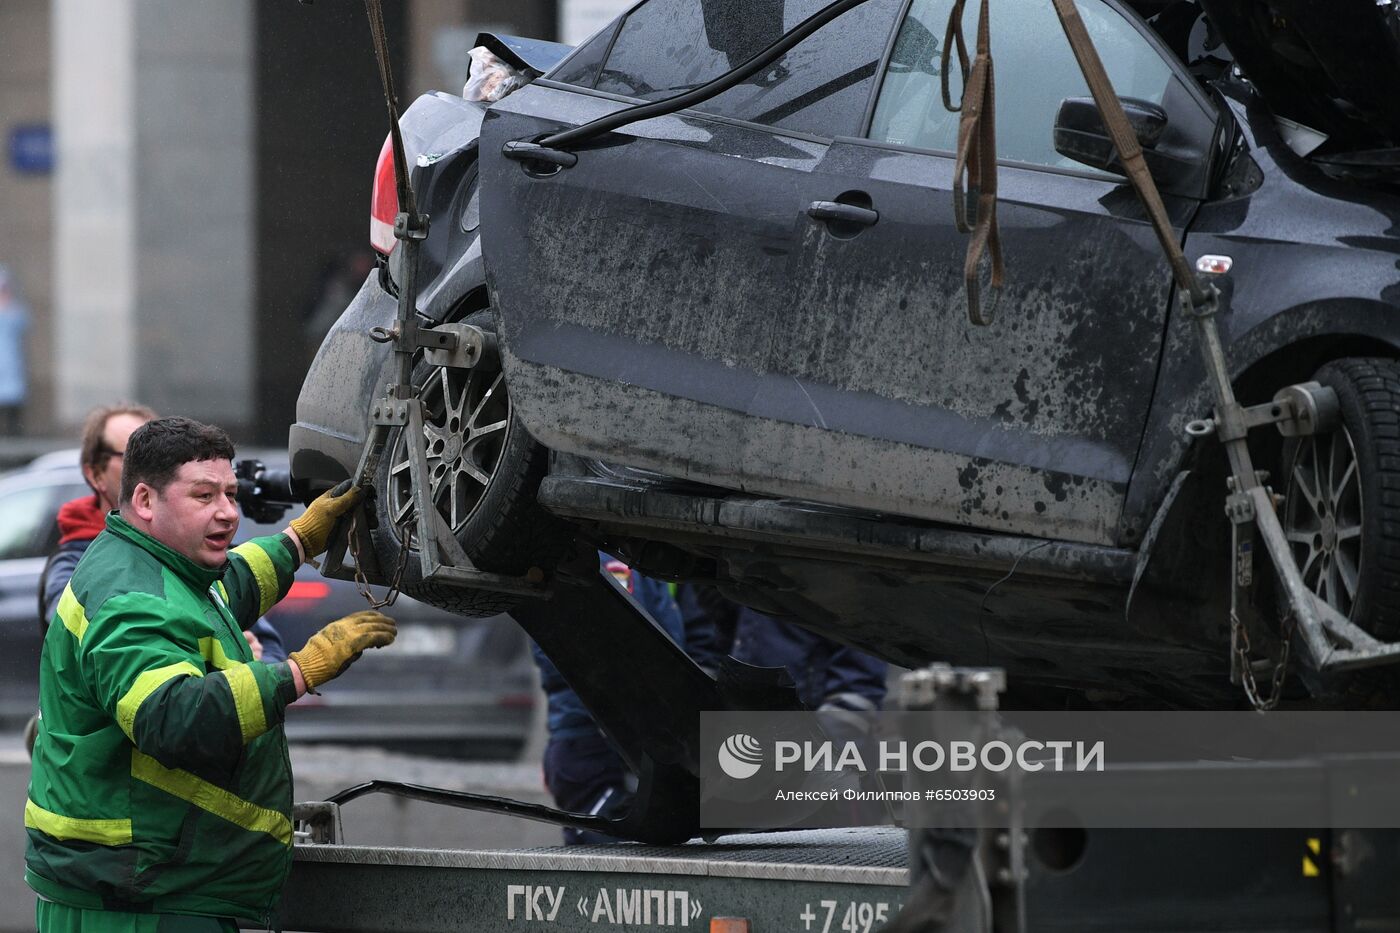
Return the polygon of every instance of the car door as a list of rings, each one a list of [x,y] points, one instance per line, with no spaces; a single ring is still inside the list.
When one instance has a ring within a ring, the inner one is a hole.
[[[836,140],[813,175],[829,177],[823,200],[863,204],[879,216],[867,226],[814,218],[803,230],[789,369],[794,378],[837,388],[847,399],[844,412],[826,413],[828,427],[867,434],[888,452],[869,472],[895,496],[908,496],[925,517],[981,528],[1102,544],[1118,543],[1117,525],[1154,386],[1171,294],[1169,271],[1150,225],[1127,182],[1062,157],[1055,151],[1053,127],[1062,99],[1090,96],[1051,6],[1046,0],[992,0],[991,10],[996,79],[999,222],[1007,270],[1005,286],[990,327],[970,324],[961,276],[968,237],[954,229],[953,160],[958,116],[941,105],[939,48],[953,0],[913,0],[891,55],[866,138]],[[1209,153],[1217,118],[1194,85],[1171,65],[1144,23],[1100,0],[1081,0],[1077,5],[1119,94],[1161,105],[1168,111],[1168,133],[1159,146]],[[1198,203],[1194,196],[1166,195],[1172,223],[1182,232]],[[969,4],[965,30],[973,37],[976,16]]]
[[[791,337],[794,259],[816,170],[834,137],[860,132],[903,1],[873,0],[833,21],[766,70],[694,110],[628,125],[576,150],[577,164],[561,169],[507,159],[502,147],[618,110],[634,101],[668,97],[727,71],[827,4],[820,0],[648,0],[548,76],[502,100],[488,114],[481,133],[482,241],[491,297],[501,316],[503,361],[514,409],[537,439],[557,449],[727,485],[773,492],[819,491],[808,478],[804,487],[782,464],[792,445],[763,425],[785,418],[812,421],[804,388],[773,368]]]

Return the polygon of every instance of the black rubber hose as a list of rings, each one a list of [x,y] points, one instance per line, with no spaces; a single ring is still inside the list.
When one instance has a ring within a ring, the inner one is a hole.
[[[574,146],[627,124],[668,114],[691,107],[735,87],[779,58],[789,50],[835,18],[862,4],[868,0],[838,0],[808,18],[741,65],[690,91],[662,100],[636,105],[594,120],[575,128],[554,133],[540,140],[538,146],[557,149]]]

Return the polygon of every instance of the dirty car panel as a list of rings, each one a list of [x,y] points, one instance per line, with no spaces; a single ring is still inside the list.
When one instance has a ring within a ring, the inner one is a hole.
[[[484,250],[494,302],[504,317],[503,359],[517,410],[531,433],[549,447],[749,492],[814,498],[834,504],[1014,533],[1037,532],[1086,543],[1113,544],[1145,423],[1168,314],[1171,284],[1152,232],[1131,192],[1117,180],[1070,164],[1049,149],[1050,125],[1038,126],[1002,172],[1001,233],[1015,272],[992,327],[969,325],[959,280],[965,239],[952,224],[950,139],[926,48],[910,50],[906,35],[930,36],[947,3],[915,3],[893,50],[896,63],[874,102],[873,140],[844,134],[829,142],[750,121],[742,124],[684,112],[627,126],[582,148],[575,166],[550,173],[504,157],[501,146],[620,109],[605,96],[542,80],[495,106],[482,127]],[[1170,69],[1146,35],[1106,4],[1098,16],[1118,34],[1141,91],[1171,106],[1171,126],[1209,164],[1219,118],[1183,75]],[[1085,92],[1066,47],[1060,75],[1036,93],[1058,99]],[[874,212],[864,224],[812,215],[819,203]],[[1198,201],[1171,196],[1173,222],[1182,232]],[[1012,71],[1011,80],[1046,83],[1043,76]],[[866,15],[895,17],[888,5]],[[910,126],[912,112],[933,125]]]
[[[358,461],[366,433],[370,402],[382,388],[380,376],[389,354],[387,345],[375,342],[370,335],[371,328],[391,326],[396,316],[396,300],[380,286],[378,270],[370,273],[347,309],[325,337],[309,369],[297,401],[296,420],[289,432],[290,467],[293,476],[319,490],[349,477]]]

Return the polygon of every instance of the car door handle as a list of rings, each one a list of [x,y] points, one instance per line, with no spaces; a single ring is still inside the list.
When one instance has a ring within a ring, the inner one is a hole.
[[[878,211],[844,203],[829,201],[813,201],[806,210],[807,214],[813,218],[825,221],[835,221],[866,226],[874,225],[879,219]]]
[[[541,146],[537,143],[518,140],[506,142],[501,151],[506,158],[525,163],[544,163],[564,168],[573,167],[579,158],[573,153]]]

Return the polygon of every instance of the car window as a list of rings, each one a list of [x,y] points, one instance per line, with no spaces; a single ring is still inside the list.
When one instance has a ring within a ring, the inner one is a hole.
[[[789,51],[769,68],[744,83],[698,106],[698,110],[827,137],[857,134],[902,0],[872,0],[838,17]]]
[[[1051,4],[1042,0],[990,0],[992,51],[995,67],[997,155],[1001,159],[1058,167],[1085,169],[1084,165],[1054,152],[1053,124],[1063,98],[1091,96]],[[914,0],[897,39],[878,98],[869,136],[874,139],[947,152],[955,149],[959,115],[943,108],[940,86],[941,46],[953,0]],[[1172,76],[1170,68],[1144,36],[1119,13],[1100,0],[1081,0],[1077,7],[1118,95],[1161,103]],[[977,30],[978,6],[968,3],[963,29],[972,52]],[[961,99],[962,85],[955,53],[950,59],[950,93],[954,102]]]
[[[642,99],[661,99],[696,87],[741,64],[828,4],[828,0],[651,0],[630,14],[622,25],[596,85],[598,89]],[[871,0],[833,20],[750,80],[697,106],[697,110],[823,136],[857,134],[901,0]]]
[[[552,80],[563,83],[592,88],[598,79],[604,56],[608,53],[617,25],[615,22],[612,26],[601,31],[578,48],[561,62],[548,76]]]
[[[0,493],[0,559],[32,558],[46,556],[42,549],[48,524],[53,522],[56,511],[51,489],[43,486],[26,486]]]

